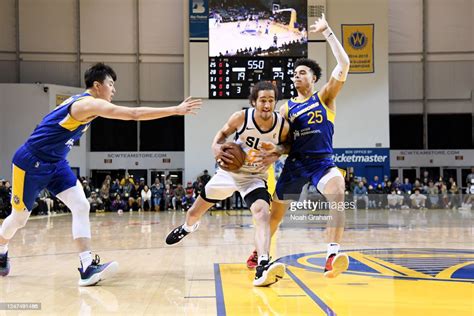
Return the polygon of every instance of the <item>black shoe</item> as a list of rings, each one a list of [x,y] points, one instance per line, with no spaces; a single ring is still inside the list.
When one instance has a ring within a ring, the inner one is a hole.
[[[282,279],[285,273],[285,265],[278,262],[268,263],[268,261],[261,261],[261,263],[256,269],[256,274],[253,283],[254,286],[260,286],[258,287],[268,286],[277,282]]]
[[[190,232],[188,232],[183,228],[184,224],[176,228],[171,231],[168,235],[166,239],[166,244],[171,245],[175,244],[181,241],[186,235],[190,234]],[[199,225],[198,226],[198,222],[195,226],[193,231],[195,231]]]

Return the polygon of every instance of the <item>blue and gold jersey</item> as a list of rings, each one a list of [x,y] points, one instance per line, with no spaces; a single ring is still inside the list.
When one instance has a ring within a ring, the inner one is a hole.
[[[88,128],[91,122],[81,122],[74,119],[70,114],[70,108],[73,103],[83,98],[92,96],[87,92],[84,93],[72,96],[66,100],[54,110],[44,117],[40,124],[35,129],[32,134],[25,143],[26,148],[39,158],[45,161],[53,162],[65,159],[75,141],[77,141]]]
[[[333,148],[332,140],[334,132],[334,128],[335,112],[328,108],[321,100],[319,96],[319,92],[316,92],[308,99],[301,101],[297,101],[293,99],[289,100],[286,105],[287,117],[290,123],[290,129],[293,136],[291,149],[289,155],[310,155],[333,154]]]

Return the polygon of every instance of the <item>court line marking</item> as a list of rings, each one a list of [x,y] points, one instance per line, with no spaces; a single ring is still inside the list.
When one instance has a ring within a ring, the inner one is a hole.
[[[220,267],[218,263],[214,263],[215,288],[216,296],[216,303],[217,315],[220,316],[224,316],[226,315],[225,302],[224,298],[222,282],[220,270]]]
[[[286,271],[286,272],[301,289],[319,306],[323,312],[324,312],[329,316],[335,316],[336,314],[328,305],[324,303],[324,301],[320,298],[303,283],[293,272],[292,273],[288,267]]]

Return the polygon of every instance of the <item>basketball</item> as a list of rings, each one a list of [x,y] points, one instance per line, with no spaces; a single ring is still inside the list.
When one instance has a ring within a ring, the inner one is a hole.
[[[222,164],[222,162],[219,162],[220,157],[218,156],[217,158],[220,168],[227,171],[236,171],[240,169],[244,163],[246,155],[246,154],[238,144],[231,142],[229,142],[222,145],[225,146],[224,152],[231,154],[233,156],[232,161],[231,163],[227,163],[225,167]]]

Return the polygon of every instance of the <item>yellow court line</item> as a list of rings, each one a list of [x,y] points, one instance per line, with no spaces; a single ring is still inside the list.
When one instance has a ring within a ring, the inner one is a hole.
[[[225,314],[229,316],[232,315],[327,315],[318,306],[292,278],[287,275],[277,283],[269,287],[261,288],[256,288],[251,284],[255,274],[255,270],[248,270],[244,264],[219,264],[219,268],[220,274]]]
[[[394,258],[473,258],[474,260],[474,254],[384,254],[380,256]]]
[[[400,273],[389,269],[366,259],[366,255],[362,254],[358,252],[348,252],[347,254],[357,260],[384,275],[397,276],[402,276],[404,275]],[[370,271],[366,273],[370,274]],[[397,270],[398,272],[398,269],[394,269]]]
[[[391,269],[393,269],[399,273],[404,274],[409,277],[426,278],[430,279],[434,278],[430,275],[426,274],[395,264],[368,255],[364,255],[366,259],[371,260],[374,262],[387,267]]]
[[[439,272],[436,276],[436,278],[447,279],[451,278],[451,276],[454,272],[463,267],[472,264],[474,264],[474,261],[469,261],[467,262],[461,263],[450,267],[446,269]]]

